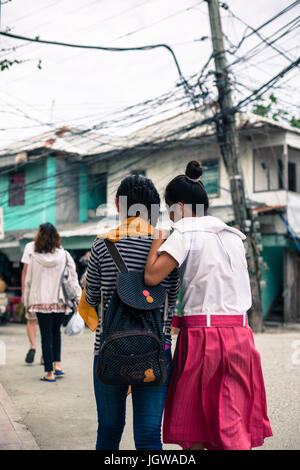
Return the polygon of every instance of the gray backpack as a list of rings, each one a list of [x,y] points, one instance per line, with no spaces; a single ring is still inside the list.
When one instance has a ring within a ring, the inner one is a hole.
[[[62,288],[63,292],[66,302],[66,304],[72,308],[77,307],[76,296],[77,298],[78,292],[77,287],[73,280],[70,272],[70,268],[68,266],[68,260],[67,253],[64,249],[66,258],[65,261],[65,266],[62,274],[61,283]]]

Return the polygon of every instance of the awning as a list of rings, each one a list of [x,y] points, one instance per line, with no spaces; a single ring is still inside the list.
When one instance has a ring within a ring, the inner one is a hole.
[[[102,217],[98,219],[84,223],[71,224],[61,227],[57,227],[62,240],[62,244],[65,249],[72,250],[87,250],[91,249],[93,242],[98,235],[105,233],[112,229],[117,227],[120,223],[117,215],[112,215],[110,216]],[[39,228],[26,231],[13,231],[5,233],[5,239],[0,241],[0,250],[2,250],[14,261],[19,261],[26,244],[34,239]],[[159,227],[163,229],[170,229],[171,225],[167,211],[163,211],[161,214]]]
[[[285,205],[275,205],[273,206],[259,206],[252,208],[252,211],[258,213],[268,213],[273,212],[280,213],[285,211],[287,206]]]
[[[118,217],[112,216],[114,217],[104,217],[98,220],[79,224],[73,224],[67,225],[58,229],[62,241],[63,248],[76,250],[77,249],[90,249],[96,236],[109,230],[119,225]],[[21,234],[23,235],[19,240],[19,244],[23,252],[25,244],[34,239],[38,229]]]

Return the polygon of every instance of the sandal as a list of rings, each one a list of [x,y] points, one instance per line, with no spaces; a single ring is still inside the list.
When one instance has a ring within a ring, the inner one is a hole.
[[[29,363],[33,363],[36,350],[34,349],[30,349],[27,354],[25,360],[25,362],[29,364]]]
[[[54,373],[55,376],[61,376],[65,375],[64,371],[62,370],[56,370]]]
[[[40,379],[41,381],[50,382],[56,382],[56,379],[48,379],[48,378],[44,376],[45,377],[41,377]]]

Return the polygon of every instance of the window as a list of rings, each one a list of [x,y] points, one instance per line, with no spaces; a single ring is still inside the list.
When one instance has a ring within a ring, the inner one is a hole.
[[[272,147],[266,147],[253,150],[254,164],[254,192],[267,191],[271,191],[283,189],[284,178],[283,177],[283,163],[282,159],[283,151],[283,146],[276,146]]]
[[[283,167],[283,163],[281,159],[278,159],[278,189],[284,189],[284,176]]]
[[[201,164],[202,162],[203,173],[201,179],[204,185],[208,195],[215,195],[215,196],[219,194],[219,160],[215,159],[216,160],[210,160],[202,161]]]
[[[288,149],[288,190],[291,191],[300,193],[300,150],[289,146]]]
[[[137,175],[146,176],[146,170],[138,169],[134,170],[132,170],[131,173],[131,175]]]
[[[88,209],[91,210],[97,209],[101,204],[105,204],[107,201],[107,173],[103,173],[99,174],[89,174],[88,179]]]
[[[296,171],[296,163],[292,162],[288,162],[288,190],[296,192],[297,190]]]
[[[254,192],[265,191],[272,191],[286,189],[286,190],[295,192],[299,191],[298,182],[300,177],[299,168],[296,163],[299,161],[300,154],[299,150],[288,147],[288,166],[286,170],[283,157],[283,146],[275,146],[256,149],[253,151],[254,163]],[[287,174],[287,184],[285,182],[286,172]]]
[[[25,204],[25,172],[20,172],[12,174],[9,177],[9,205],[10,207],[23,205]]]

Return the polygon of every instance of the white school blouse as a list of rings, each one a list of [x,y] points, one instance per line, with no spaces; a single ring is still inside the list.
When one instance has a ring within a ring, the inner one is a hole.
[[[181,282],[181,309],[182,315],[217,314],[244,314],[252,305],[249,275],[243,241],[247,237],[238,230],[227,225],[218,218],[210,216],[202,217],[187,217],[182,219],[174,224],[172,233],[159,249],[159,253],[168,252],[178,263]]]

